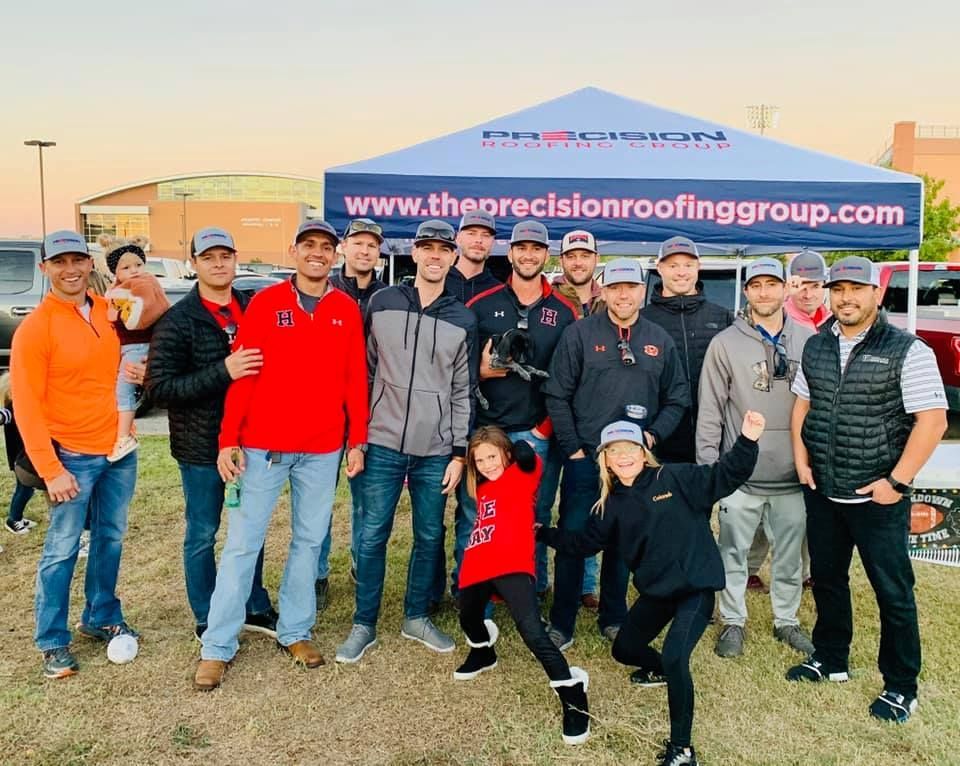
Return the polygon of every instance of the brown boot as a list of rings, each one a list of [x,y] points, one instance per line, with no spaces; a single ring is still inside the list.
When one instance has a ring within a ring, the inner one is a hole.
[[[228,663],[220,660],[201,660],[197,668],[194,681],[195,689],[203,691],[210,691],[220,686]]]
[[[278,644],[282,650],[292,656],[295,662],[308,668],[315,668],[325,664],[325,659],[311,641],[306,640],[302,640],[293,643],[289,646],[285,646]]]

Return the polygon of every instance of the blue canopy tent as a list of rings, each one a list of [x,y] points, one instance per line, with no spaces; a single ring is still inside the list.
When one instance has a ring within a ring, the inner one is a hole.
[[[324,218],[341,231],[350,219],[363,215],[379,221],[389,238],[409,238],[420,221],[433,216],[455,222],[464,212],[482,207],[496,216],[502,238],[518,220],[530,217],[541,219],[557,239],[567,230],[586,227],[600,240],[629,243],[634,254],[651,254],[663,240],[678,233],[690,236],[708,252],[747,255],[811,248],[823,250],[910,249],[915,262],[922,232],[923,182],[914,176],[836,158],[589,87],[449,135],[371,159],[333,168],[325,173]],[[917,274],[911,272],[911,295]]]

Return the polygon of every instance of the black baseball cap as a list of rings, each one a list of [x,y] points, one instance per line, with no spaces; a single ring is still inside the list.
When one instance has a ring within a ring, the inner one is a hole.
[[[294,242],[299,243],[302,237],[309,233],[319,233],[324,234],[331,238],[334,244],[338,244],[340,240],[333,226],[325,221],[320,219],[309,219],[301,224],[298,228]]]

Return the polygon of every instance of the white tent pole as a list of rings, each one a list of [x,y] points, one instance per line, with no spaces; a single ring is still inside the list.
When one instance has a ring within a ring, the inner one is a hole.
[[[394,262],[395,256],[392,250],[389,259],[389,273],[388,284],[393,286],[394,282]]]
[[[910,250],[909,255],[907,329],[909,333],[916,334],[919,272],[919,243],[918,248]],[[920,243],[922,243],[924,230],[925,185],[921,179]]]
[[[909,253],[907,327],[907,331],[912,334],[916,334],[918,306],[918,287],[919,265],[919,249],[911,249]]]
[[[742,261],[742,250],[737,252],[736,273],[736,280],[735,301],[734,314],[738,315],[740,311],[741,299],[742,292],[741,287]]]

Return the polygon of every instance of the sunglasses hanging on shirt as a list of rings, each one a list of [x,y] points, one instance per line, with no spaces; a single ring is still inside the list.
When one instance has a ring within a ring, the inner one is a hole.
[[[627,367],[636,365],[636,358],[630,346],[630,328],[618,328],[619,338],[617,348],[620,354],[622,364]]]
[[[222,328],[228,338],[228,342],[232,346],[238,329],[229,306],[222,306],[218,308],[218,312],[226,321]]]

